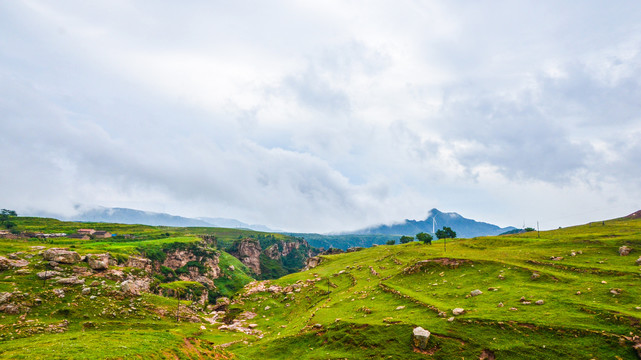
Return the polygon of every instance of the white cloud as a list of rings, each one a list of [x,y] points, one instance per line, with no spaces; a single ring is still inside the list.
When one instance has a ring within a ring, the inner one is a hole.
[[[641,187],[638,182],[641,78],[641,23],[637,18],[639,4],[629,2],[615,7],[591,1],[579,6],[554,2],[505,2],[492,4],[431,1],[415,2],[229,3],[191,2],[187,4],[133,3],[126,1],[80,3],[31,1],[0,4],[0,150],[11,156],[0,164],[4,177],[0,189],[5,208],[70,213],[76,204],[131,207],[194,216],[236,217],[243,221],[302,231],[336,231],[407,218],[422,218],[432,206],[503,225],[520,225],[524,218],[543,218],[552,227],[637,211]],[[604,209],[585,215],[586,207]]]

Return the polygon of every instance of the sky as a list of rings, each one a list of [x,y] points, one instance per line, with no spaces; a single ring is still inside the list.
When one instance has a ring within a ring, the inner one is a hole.
[[[0,207],[16,210],[20,214],[51,213],[66,217],[92,206],[124,207],[191,217],[225,217],[291,231],[318,232],[346,231],[406,219],[424,219],[432,207],[503,226],[555,228],[628,215],[641,207],[641,1],[268,1],[78,1],[0,0]]]

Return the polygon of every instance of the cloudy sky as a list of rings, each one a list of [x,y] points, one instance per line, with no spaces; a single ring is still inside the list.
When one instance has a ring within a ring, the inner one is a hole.
[[[622,216],[641,208],[641,3],[637,1],[234,1],[0,1],[0,206],[25,214],[45,211],[72,216],[77,206],[125,207],[189,216],[227,217],[294,231],[340,231],[405,219],[423,219],[432,207],[500,225],[557,227]]]

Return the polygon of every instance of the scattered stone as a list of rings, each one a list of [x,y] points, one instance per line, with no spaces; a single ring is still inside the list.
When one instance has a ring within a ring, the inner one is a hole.
[[[540,276],[540,274],[538,273],[532,273],[531,278],[533,280],[535,280],[539,278]]]
[[[574,256],[573,257],[577,255],[576,252],[572,251],[570,254],[570,256]]]
[[[498,277],[499,280],[503,280],[506,278],[501,274],[499,274]]]
[[[101,284],[96,280],[94,280],[90,285],[90,286],[95,287],[99,286]]]
[[[313,325],[314,328],[318,328],[318,329],[322,328],[322,324],[318,323],[317,323]]]
[[[0,306],[0,312],[3,312],[9,314],[19,314],[20,312],[20,308],[18,305],[10,303],[8,303]]]
[[[60,272],[53,270],[49,270],[51,271],[47,271],[39,272],[36,274],[39,279],[49,279],[58,276],[62,275],[61,274]]]
[[[614,295],[618,295],[623,292],[623,290],[618,288],[612,288],[614,289],[610,289],[610,293]]]
[[[544,304],[544,300],[538,300],[534,303],[537,305],[542,305]]]
[[[417,327],[413,329],[413,333],[414,345],[418,348],[424,350],[427,348],[428,341],[430,337],[431,333],[427,330],[422,328],[423,327]]]
[[[462,314],[466,312],[465,311],[463,308],[454,308],[452,311],[453,315],[457,316]]]
[[[80,261],[80,255],[76,252],[61,248],[51,248],[44,251],[43,256],[44,260],[50,261],[54,261],[59,263],[68,264],[72,264],[76,263]]]
[[[405,309],[405,306],[399,306],[395,309],[397,310],[401,310]]]
[[[577,295],[581,295],[582,294],[581,291],[577,291],[576,294]]]
[[[235,269],[234,265],[229,265],[228,269],[231,271],[235,271]]]
[[[522,304],[525,305],[529,305],[532,303],[529,301],[523,301]]]
[[[455,319],[455,317],[451,317],[446,320],[449,322],[453,322]]]
[[[560,257],[556,257],[552,256],[551,258],[550,256],[550,260],[555,261],[560,261],[564,259],[565,258],[558,256]]]
[[[603,284],[607,284],[607,281],[604,280],[600,282]]]
[[[0,304],[2,304],[6,302],[11,298],[13,294],[9,292],[0,292]]]
[[[88,298],[91,300],[93,300],[97,298],[97,297],[93,295]]]
[[[619,252],[620,256],[625,256],[629,255],[632,250],[633,249],[629,247],[624,245],[619,248]]]
[[[57,280],[58,285],[59,284],[68,285],[75,285],[84,284],[86,280],[82,279],[77,278],[79,277],[73,276],[72,277],[66,278],[62,278]]]
[[[54,289],[53,291],[55,295],[59,297],[59,298],[63,298],[65,297],[65,293],[63,289]]]
[[[265,306],[264,310],[267,311],[271,309],[271,307],[269,306]]]
[[[498,307],[500,308],[505,306],[504,305],[502,302],[499,302],[497,306]]]
[[[447,313],[442,311],[439,311],[438,313],[438,317],[439,316],[444,318],[447,317]]]
[[[83,295],[87,295],[91,293],[91,289],[90,287],[86,287],[82,289],[82,293]]]
[[[200,328],[200,330],[205,331],[206,329],[207,328],[203,325],[201,325]]]
[[[510,311],[518,311],[518,309],[514,307],[509,308]]]
[[[490,287],[486,290],[491,291],[498,291],[499,289],[494,287]]]
[[[250,329],[254,329],[258,327],[258,324],[252,323],[253,324],[249,324],[248,326]]]
[[[641,265],[641,255],[636,261],[636,265]]]
[[[483,294],[482,290],[476,289],[470,292],[471,297],[472,296],[477,296]]]

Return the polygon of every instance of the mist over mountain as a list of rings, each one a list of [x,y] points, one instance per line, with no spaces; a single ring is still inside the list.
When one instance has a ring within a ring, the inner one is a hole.
[[[454,212],[445,213],[435,209],[430,210],[425,220],[406,220],[397,224],[375,226],[352,232],[352,234],[371,234],[394,235],[402,235],[413,236],[420,232],[424,232],[433,234],[434,230],[438,230],[445,226],[452,228],[457,233],[457,237],[462,238],[470,238],[480,236],[498,235],[507,231],[517,229],[511,226],[502,228],[496,225],[465,218]]]
[[[191,218],[160,213],[124,208],[114,208],[97,207],[83,210],[77,214],[72,216],[64,217],[48,214],[46,215],[62,220],[92,222],[119,223],[126,224],[138,224],[156,226],[197,227],[216,227],[249,229],[259,231],[274,231],[263,225],[257,224],[248,224],[235,219],[221,218],[210,218],[206,217],[196,218]]]

